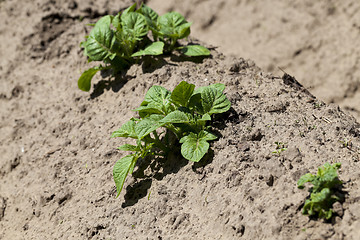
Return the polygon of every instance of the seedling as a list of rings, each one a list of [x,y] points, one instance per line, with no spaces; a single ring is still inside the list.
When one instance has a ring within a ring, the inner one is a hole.
[[[317,102],[315,103],[314,104],[314,109],[320,109],[323,105],[323,103],[321,102]]]
[[[276,150],[271,153],[276,154],[279,156],[280,156],[281,152],[285,151],[287,150],[286,145],[286,143],[280,142],[275,142],[276,146]]]
[[[341,163],[335,163],[332,165],[328,163],[325,163],[323,166],[318,168],[317,176],[310,173],[304,175],[297,181],[298,188],[303,189],[305,183],[309,182],[313,184],[313,186],[310,190],[311,194],[309,199],[306,199],[302,212],[303,214],[311,216],[316,216],[327,220],[331,218],[333,213],[332,206],[336,201],[342,201],[342,197],[335,194],[336,190],[342,183],[338,178],[337,170],[341,167]]]
[[[84,55],[88,57],[88,61],[101,61],[105,64],[97,66],[84,71],[78,81],[78,88],[84,91],[89,91],[91,86],[91,81],[93,77],[98,71],[105,70],[112,70],[114,74],[129,68],[133,64],[140,58],[146,55],[153,56],[170,53],[175,50],[187,56],[206,56],[210,55],[210,51],[206,48],[200,45],[192,45],[180,46],[177,40],[189,37],[191,23],[186,21],[180,13],[174,12],[167,13],[160,17],[154,10],[143,4],[136,10],[136,3],[115,16],[107,15],[98,20],[84,42],[79,45],[84,48]]]
[[[125,180],[128,174],[132,174],[135,166],[138,159],[150,156],[167,156],[169,152],[173,149],[176,142],[171,141],[171,133],[181,145],[181,155],[186,159],[195,162],[199,162],[208,151],[209,147],[209,141],[216,140],[217,136],[211,131],[211,127],[206,124],[211,119],[211,115],[225,112],[230,109],[231,103],[223,93],[225,85],[219,83],[195,89],[195,85],[183,81],[171,92],[160,86],[152,86],[145,95],[145,99],[138,108],[133,111],[139,112],[139,118],[132,118],[111,135],[114,137],[119,137],[132,138],[136,140],[136,145],[125,144],[118,148],[121,150],[134,152],[117,161],[113,170],[113,175],[117,190],[117,198],[121,191]]]
[[[338,141],[342,144],[343,148],[346,148],[351,149],[352,145],[351,139],[349,140],[345,138],[343,141],[341,140]]]

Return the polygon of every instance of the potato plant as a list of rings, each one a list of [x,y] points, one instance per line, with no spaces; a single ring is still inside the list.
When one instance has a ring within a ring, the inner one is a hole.
[[[91,87],[91,81],[93,77],[98,71],[111,69],[115,74],[118,72],[128,68],[140,58],[147,55],[153,56],[170,53],[176,51],[188,56],[206,56],[210,55],[210,51],[206,48],[200,45],[190,45],[182,46],[178,44],[178,40],[189,36],[191,23],[187,21],[180,13],[174,12],[170,12],[160,16],[152,9],[144,4],[137,9],[135,4],[115,16],[109,15],[103,17],[97,21],[92,30],[81,45],[84,49],[84,55],[88,57],[88,61],[100,61],[104,62],[96,67],[90,68],[83,72],[78,81],[78,88],[84,91],[89,91]]]
[[[172,92],[160,86],[152,86],[145,95],[145,99],[136,110],[139,114],[139,118],[132,118],[127,122],[123,124],[119,130],[113,132],[112,137],[122,137],[135,139],[136,145],[127,144],[120,146],[118,149],[133,152],[117,161],[113,169],[113,175],[117,190],[117,197],[120,193],[127,175],[132,173],[138,159],[148,156],[157,155],[166,156],[174,147],[174,143],[170,141],[169,134],[173,134],[181,145],[181,155],[186,159],[190,161],[199,162],[208,151],[209,147],[209,142],[218,138],[211,130],[211,126],[206,123],[211,120],[211,115],[225,112],[230,109],[231,103],[223,93],[225,85],[219,83],[195,89],[195,85],[182,81],[175,88]]]
[[[331,166],[329,163],[325,163],[323,167],[319,167],[318,170],[317,175],[315,175],[308,173],[302,176],[297,182],[298,188],[303,189],[305,183],[309,182],[313,184],[313,186],[310,191],[311,193],[310,198],[306,200],[303,208],[302,213],[311,216],[316,216],[327,220],[331,218],[333,213],[332,206],[335,202],[342,200],[340,196],[336,195],[336,188],[342,184],[338,177],[337,171],[340,167],[342,163],[335,163]]]

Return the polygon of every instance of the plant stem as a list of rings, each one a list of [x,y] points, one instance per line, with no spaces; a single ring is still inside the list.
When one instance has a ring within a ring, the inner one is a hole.
[[[170,52],[172,52],[176,44],[177,40],[176,38],[171,38],[170,47],[169,48]]]
[[[179,140],[181,139],[182,135],[181,129],[175,127],[171,124],[167,124],[166,126],[165,124],[165,127],[174,133]]]

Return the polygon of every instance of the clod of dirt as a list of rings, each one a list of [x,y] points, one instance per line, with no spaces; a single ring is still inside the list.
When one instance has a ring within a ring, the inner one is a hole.
[[[4,218],[5,214],[6,206],[6,200],[2,197],[0,197],[0,221]]]
[[[16,98],[17,97],[23,92],[24,92],[24,88],[23,87],[18,85],[19,86],[16,86],[12,89],[11,94],[11,96]]]

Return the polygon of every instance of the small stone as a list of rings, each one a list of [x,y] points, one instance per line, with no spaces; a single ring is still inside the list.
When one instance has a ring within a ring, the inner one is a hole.
[[[267,185],[271,187],[272,185],[273,187],[274,180],[274,176],[272,175],[270,175],[267,180],[266,183]]]
[[[240,151],[245,152],[250,150],[250,145],[248,143],[244,142],[240,143],[238,143],[237,147]]]
[[[344,213],[343,208],[340,202],[335,202],[333,205],[333,209],[334,213],[335,213],[339,216],[342,217]]]

